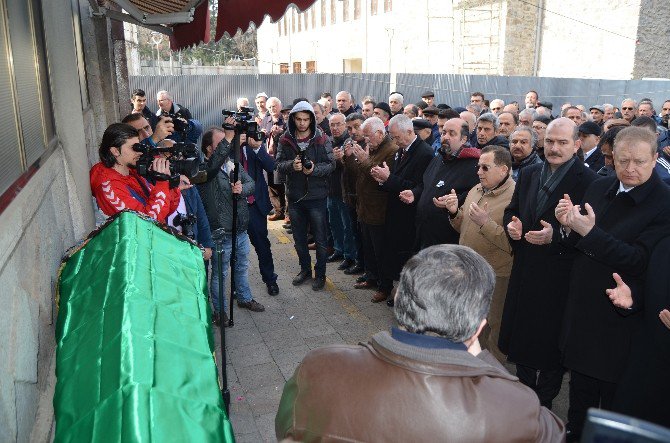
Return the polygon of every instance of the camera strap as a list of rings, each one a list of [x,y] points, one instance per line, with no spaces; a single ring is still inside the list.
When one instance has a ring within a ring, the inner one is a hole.
[[[150,192],[146,184],[147,183],[144,183],[142,178],[134,174],[132,174],[140,186],[146,199],[148,200],[150,196]],[[146,201],[142,203],[146,204]]]

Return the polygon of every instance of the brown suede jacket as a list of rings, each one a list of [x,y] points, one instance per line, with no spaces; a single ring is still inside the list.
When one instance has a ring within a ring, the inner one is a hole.
[[[536,394],[510,374],[485,350],[476,357],[466,351],[445,349],[430,349],[409,345],[393,339],[389,332],[381,332],[371,338],[370,342],[356,346],[335,345],[317,349],[307,354],[291,379],[286,383],[275,422],[276,438],[281,441],[324,442],[411,442],[438,441],[461,442],[560,442],[565,440],[565,429],[561,420],[539,404]]]

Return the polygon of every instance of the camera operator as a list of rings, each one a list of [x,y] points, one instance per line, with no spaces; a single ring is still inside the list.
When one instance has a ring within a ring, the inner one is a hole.
[[[176,211],[168,216],[167,224],[174,227],[203,246],[203,256],[206,261],[210,259],[214,245],[211,235],[209,223],[199,194],[193,187],[188,178],[181,175],[179,188],[181,194]],[[150,125],[141,114],[130,114],[121,121],[128,124],[138,130],[140,142],[154,147],[169,142],[170,147],[174,142],[165,139],[171,132],[173,126],[169,118],[162,117],[156,127],[156,132],[152,132]],[[189,214],[195,216],[195,220],[188,218]]]
[[[100,162],[93,166],[90,172],[90,181],[91,189],[99,207],[106,215],[110,216],[127,208],[150,216],[164,224],[167,218],[178,206],[180,194],[178,189],[170,190],[168,181],[158,181],[154,184],[141,177],[134,168],[141,154],[132,147],[139,144],[138,131],[128,124],[120,123],[114,123],[105,130],[99,149]],[[162,158],[155,158],[152,163],[153,170],[158,173],[170,175],[169,160]]]
[[[280,136],[286,131],[286,125],[281,113],[282,105],[281,101],[276,97],[270,97],[267,101],[267,113],[259,125],[261,131],[265,133],[266,137],[267,151],[275,160],[277,156],[277,147]],[[281,173],[276,172],[273,174],[268,174],[268,189],[274,213],[267,219],[271,221],[282,220],[287,216],[285,194],[284,178]]]
[[[311,104],[301,101],[292,108],[288,121],[288,130],[280,137],[277,153],[277,171],[286,175],[286,193],[295,245],[299,259],[301,271],[293,280],[293,285],[299,285],[311,277],[311,259],[308,248],[307,237],[308,224],[315,238],[316,246],[316,255],[315,276],[312,287],[316,292],[324,287],[327,256],[327,214],[328,176],[336,169],[330,139],[316,126],[316,120]]]
[[[231,157],[232,142],[235,135],[235,130],[212,127],[205,132],[202,141],[202,150],[207,160],[207,181],[198,187],[210,224],[217,250],[223,250],[223,273],[222,277],[224,288],[231,257],[232,245],[233,208],[234,200],[237,200],[237,220],[235,273],[235,282],[238,306],[254,312],[261,312],[265,310],[264,306],[253,299],[248,281],[250,242],[247,232],[249,221],[249,209],[246,198],[253,195],[255,186],[254,182],[244,169],[240,167],[238,181],[232,182],[234,172]],[[212,277],[210,287],[210,295],[213,301],[215,323],[219,324],[219,319],[222,318],[221,324],[226,327],[228,320],[225,314],[227,297],[223,297],[223,311],[220,310],[219,297],[218,254],[214,254],[212,260]],[[235,126],[236,122],[234,117],[227,117],[223,123],[228,126]],[[225,312],[222,316],[218,312]]]

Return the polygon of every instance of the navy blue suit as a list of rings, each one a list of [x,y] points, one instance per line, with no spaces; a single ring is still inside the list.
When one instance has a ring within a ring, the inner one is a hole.
[[[205,247],[214,248],[214,243],[211,236],[210,225],[199,194],[195,188],[192,188],[182,191],[181,195],[183,196],[187,212],[196,216],[197,220],[194,230],[195,241]]]
[[[264,143],[256,153],[249,146],[244,146],[247,160],[245,164],[243,156],[240,156],[240,163],[245,165],[248,174],[255,181],[254,203],[249,206],[249,223],[247,231],[251,242],[255,249],[258,257],[260,270],[263,282],[267,284],[276,282],[278,276],[274,271],[274,266],[270,242],[268,238],[267,216],[272,208],[264,171],[268,174],[274,174],[275,160],[268,154]]]

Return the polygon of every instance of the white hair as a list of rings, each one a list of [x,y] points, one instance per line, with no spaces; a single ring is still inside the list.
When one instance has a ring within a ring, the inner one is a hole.
[[[404,103],[404,99],[402,95],[398,93],[394,93],[389,95],[389,102],[393,100],[397,101],[402,104]]]
[[[384,132],[385,130],[384,124],[382,120],[379,118],[375,116],[374,116],[365,120],[361,126],[362,131],[367,129],[365,128],[370,128],[370,130],[374,132],[379,131]]]
[[[236,104],[238,108],[243,107],[248,107],[249,105],[249,99],[245,97],[240,97],[239,99],[238,97]]]
[[[172,100],[172,98],[169,92],[165,90],[162,90],[157,93],[157,99],[160,99],[161,96],[165,96],[168,100]]]
[[[399,114],[390,119],[388,124],[388,128],[395,127],[404,132],[409,131],[413,131],[413,125],[412,120],[403,114]]]

